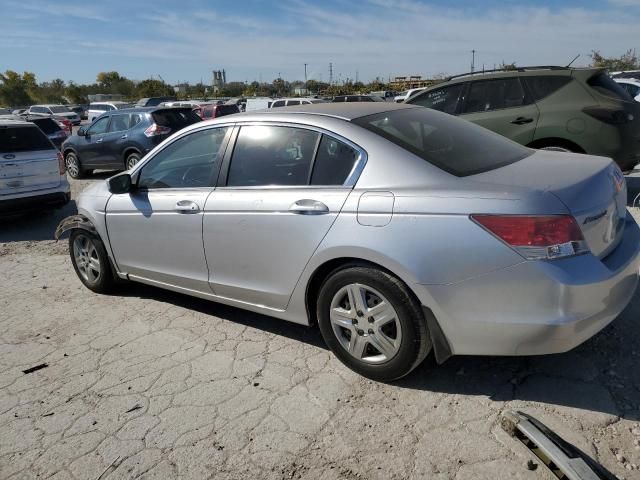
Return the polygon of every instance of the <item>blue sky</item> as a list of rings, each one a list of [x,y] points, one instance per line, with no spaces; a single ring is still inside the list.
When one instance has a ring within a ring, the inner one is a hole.
[[[78,1],[0,0],[0,70],[33,71],[41,81],[60,78],[81,83],[94,82],[97,72],[115,70],[128,77],[139,80],[159,75],[169,82],[211,80],[211,70],[225,67],[229,81],[273,80],[280,73],[287,80],[304,78],[304,63],[308,63],[308,77],[327,81],[329,61],[334,64],[334,80],[358,77],[365,82],[379,76],[418,74],[458,73],[470,69],[471,49],[476,48],[476,65],[489,68],[503,60],[520,64],[565,64],[578,54],[582,55],[577,64],[588,64],[590,50],[597,49],[608,55],[619,55],[631,47],[640,51],[640,0],[527,1],[519,0],[456,1],[438,0],[326,0],[322,1],[298,0],[259,1],[255,0],[155,0],[151,2],[130,0]]]

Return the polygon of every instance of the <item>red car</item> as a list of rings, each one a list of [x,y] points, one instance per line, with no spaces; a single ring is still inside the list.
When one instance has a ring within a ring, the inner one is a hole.
[[[193,108],[193,111],[204,120],[221,117],[227,115],[237,113],[241,113],[237,105],[219,104],[202,104]]]

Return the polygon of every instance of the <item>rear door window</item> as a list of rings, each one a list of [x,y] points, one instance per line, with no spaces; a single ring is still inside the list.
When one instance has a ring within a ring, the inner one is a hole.
[[[273,103],[271,108],[284,107],[286,102],[283,100],[279,100],[274,102]]]
[[[300,101],[298,100],[290,100],[287,102],[287,106],[293,106],[300,105]]]
[[[535,101],[538,101],[554,93],[564,86],[571,82],[571,77],[567,76],[555,76],[547,75],[545,76],[523,77],[523,80],[527,85]]]
[[[359,157],[359,152],[345,143],[327,135],[323,135],[319,145],[314,164],[311,179],[311,185],[343,185],[352,171]]]
[[[130,128],[134,127],[142,121],[142,117],[141,114],[133,114],[131,115],[130,124]]]
[[[55,150],[54,146],[40,129],[35,126],[7,127],[9,128],[0,127],[0,152],[5,153],[13,153],[46,150]]]
[[[111,122],[108,128],[108,132],[118,132],[127,130],[129,127],[129,114],[117,114],[111,116]]]
[[[456,114],[459,98],[465,84],[457,84],[429,91],[421,95],[413,97],[408,103],[414,104],[451,114]]]
[[[500,79],[485,81],[480,81],[472,82],[464,104],[462,113],[469,113],[490,111],[521,106],[525,104],[525,94],[521,84],[518,78],[512,78],[508,79]]]
[[[627,91],[621,87],[618,83],[613,80],[604,72],[599,72],[590,78],[587,82],[588,85],[599,93],[609,97],[627,101],[631,101],[632,99]]]
[[[307,185],[313,157],[320,134],[316,132],[300,128],[273,126],[242,126],[239,132],[233,152],[227,180],[227,186],[243,187],[248,186],[264,186],[268,185],[281,186]]]
[[[477,125],[449,115],[443,115],[428,109],[412,108],[393,111],[357,118],[351,122],[377,134],[439,168],[447,172],[460,177],[484,172],[508,165],[531,155],[531,150]]]

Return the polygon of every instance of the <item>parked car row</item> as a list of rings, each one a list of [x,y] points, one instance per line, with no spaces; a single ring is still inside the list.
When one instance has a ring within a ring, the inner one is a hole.
[[[422,106],[458,116],[502,135],[523,145],[534,148],[597,155],[613,158],[623,171],[630,170],[640,162],[640,106],[620,84],[610,78],[604,70],[589,68],[548,67],[544,66],[472,73],[454,76],[409,98],[406,103]]]

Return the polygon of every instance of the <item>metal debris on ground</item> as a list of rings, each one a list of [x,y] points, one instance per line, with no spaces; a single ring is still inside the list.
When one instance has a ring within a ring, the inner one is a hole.
[[[29,374],[44,368],[48,367],[48,365],[47,363],[43,363],[29,368],[22,371],[25,374]]]
[[[559,479],[574,480],[616,480],[615,476],[576,447],[568,443],[536,419],[522,412],[508,411],[503,414],[501,421],[501,426],[507,433],[520,441]],[[529,461],[528,466],[533,462]]]

